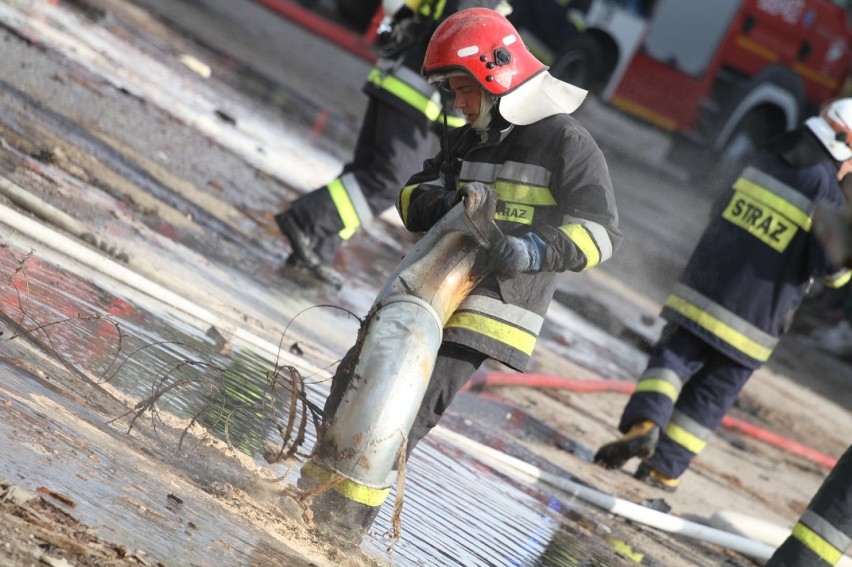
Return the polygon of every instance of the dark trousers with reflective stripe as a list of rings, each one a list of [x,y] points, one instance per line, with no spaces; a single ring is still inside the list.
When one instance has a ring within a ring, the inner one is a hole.
[[[399,193],[410,176],[422,169],[424,161],[434,155],[438,148],[438,138],[424,117],[417,119],[374,97],[369,97],[369,102],[359,135],[352,160],[345,165],[342,174],[353,173],[373,216],[393,206]],[[326,185],[316,189],[296,199],[284,214],[290,214],[301,229],[315,240],[315,250],[323,261],[330,264],[342,240],[338,233],[346,227]],[[370,219],[361,219],[361,224]]]
[[[455,343],[444,342],[440,346],[432,375],[423,400],[409,434],[407,452],[408,458],[418,442],[423,439],[438,422],[458,392],[467,382],[485,360],[487,355]],[[351,380],[358,357],[358,348],[353,346],[338,366],[332,381],[331,391],[324,406],[324,413],[327,418],[332,418],[338,407]]]
[[[849,446],[809,504],[794,531],[775,552],[766,564],[767,567],[822,567],[835,564],[852,540],[852,446]],[[806,529],[798,533],[800,526]]]
[[[646,368],[666,368],[674,372],[684,385],[675,403],[666,395],[656,392],[634,392],[623,411],[619,427],[622,432],[626,432],[632,424],[651,419],[663,430],[656,451],[647,461],[653,468],[668,477],[677,478],[687,469],[691,461],[697,454],[674,440],[664,432],[675,409],[699,427],[710,432],[715,431],[754,370],[742,365],[723,354],[687,330],[677,328],[658,342]]]

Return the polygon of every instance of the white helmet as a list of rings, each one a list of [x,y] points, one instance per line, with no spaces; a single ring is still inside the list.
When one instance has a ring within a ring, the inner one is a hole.
[[[830,102],[823,107],[819,116],[809,118],[805,123],[826,148],[835,160],[842,162],[852,158],[852,149],[850,145],[852,141],[852,98],[841,98]]]

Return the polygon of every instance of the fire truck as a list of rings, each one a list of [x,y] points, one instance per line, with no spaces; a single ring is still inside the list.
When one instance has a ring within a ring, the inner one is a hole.
[[[825,101],[847,92],[851,64],[850,43],[852,35],[846,6],[830,0],[665,0],[638,2],[619,0],[595,0],[586,3],[582,33],[574,32],[550,61],[552,75],[590,90],[616,108],[674,134],[680,143],[672,144],[673,160],[689,160],[698,174],[705,177],[713,167],[713,173],[725,178],[738,171],[745,159],[769,137],[798,125]]]

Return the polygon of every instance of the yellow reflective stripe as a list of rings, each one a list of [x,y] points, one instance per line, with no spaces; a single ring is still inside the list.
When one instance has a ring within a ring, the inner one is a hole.
[[[676,311],[739,350],[756,360],[763,361],[768,360],[772,350],[754,341],[712,315],[700,309],[684,299],[671,294],[667,299],[665,305]]]
[[[490,185],[500,200],[535,206],[555,206],[557,202],[548,188],[539,186],[517,183],[505,180],[496,180]]]
[[[732,198],[722,214],[722,218],[741,228],[765,244],[778,252],[783,252],[798,232],[798,227],[787,217],[742,191],[734,191]]]
[[[445,326],[447,328],[455,327],[472,331],[508,345],[529,355],[533,352],[536,341],[536,336],[526,331],[505,323],[480,314],[468,312],[456,312],[450,318]]]
[[[505,203],[503,210],[495,213],[494,219],[498,221],[511,222],[528,225],[533,223],[535,208],[530,206],[523,205],[512,203]]]
[[[786,217],[804,230],[810,231],[812,226],[812,219],[809,214],[771,191],[744,177],[739,177],[733,185],[734,190],[739,191],[772,208]]]
[[[852,281],[852,271],[846,270],[833,275],[822,278],[823,284],[831,288],[837,289],[842,287],[851,281]]]
[[[399,207],[399,212],[404,225],[407,224],[407,220],[410,204],[411,197],[414,190],[418,185],[414,184],[415,185],[410,185],[403,188],[398,199]]]
[[[345,228],[338,233],[344,240],[349,238],[361,224],[360,219],[348,194],[345,187],[340,179],[336,179],[327,185],[328,190]],[[343,235],[348,232],[348,236]]]
[[[429,17],[435,20],[438,20],[444,12],[447,0],[427,0],[424,2],[421,0],[419,3],[418,12],[422,15]]]
[[[825,539],[802,523],[797,523],[792,530],[793,537],[798,540],[806,547],[812,551],[830,565],[835,565],[841,558],[844,553],[830,544]]]
[[[586,265],[584,266],[583,271],[587,270],[600,263],[601,255],[599,250],[595,242],[587,230],[581,224],[569,224],[560,227],[560,230],[568,236],[568,237],[586,257]]]
[[[700,453],[705,447],[707,442],[696,436],[677,424],[670,422],[665,429],[665,433],[674,441],[694,454]]]
[[[451,128],[456,128],[462,126],[466,123],[466,119],[462,117],[447,115],[446,118],[447,126]],[[444,113],[442,112],[441,116],[441,120],[443,120]]]
[[[343,478],[340,482],[333,487],[334,490],[349,500],[368,506],[375,507],[381,506],[387,498],[390,492],[391,488],[375,488],[359,484],[308,460],[302,467],[302,472],[312,480],[318,484],[325,484],[337,478]]]
[[[667,381],[661,379],[651,378],[642,378],[637,384],[635,392],[654,392],[664,395],[673,401],[677,400],[679,393],[678,389],[674,385]]]
[[[423,95],[424,94],[405,82],[392,75],[384,75],[380,69],[374,68],[370,73],[368,79],[374,84],[396,96],[424,114],[429,120],[434,121],[441,117],[442,113],[442,109],[439,104]]]

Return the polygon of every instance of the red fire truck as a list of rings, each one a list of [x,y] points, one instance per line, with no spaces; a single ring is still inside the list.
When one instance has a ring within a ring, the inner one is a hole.
[[[556,53],[551,64],[552,74],[589,89],[611,105],[679,136],[688,143],[676,143],[674,159],[697,155],[712,156],[711,163],[725,175],[739,169],[743,159],[771,135],[790,129],[818,110],[820,103],[846,92],[851,63],[850,40],[852,36],[847,11],[842,2],[824,0],[659,0],[652,2],[593,0],[584,15],[585,28]]]

